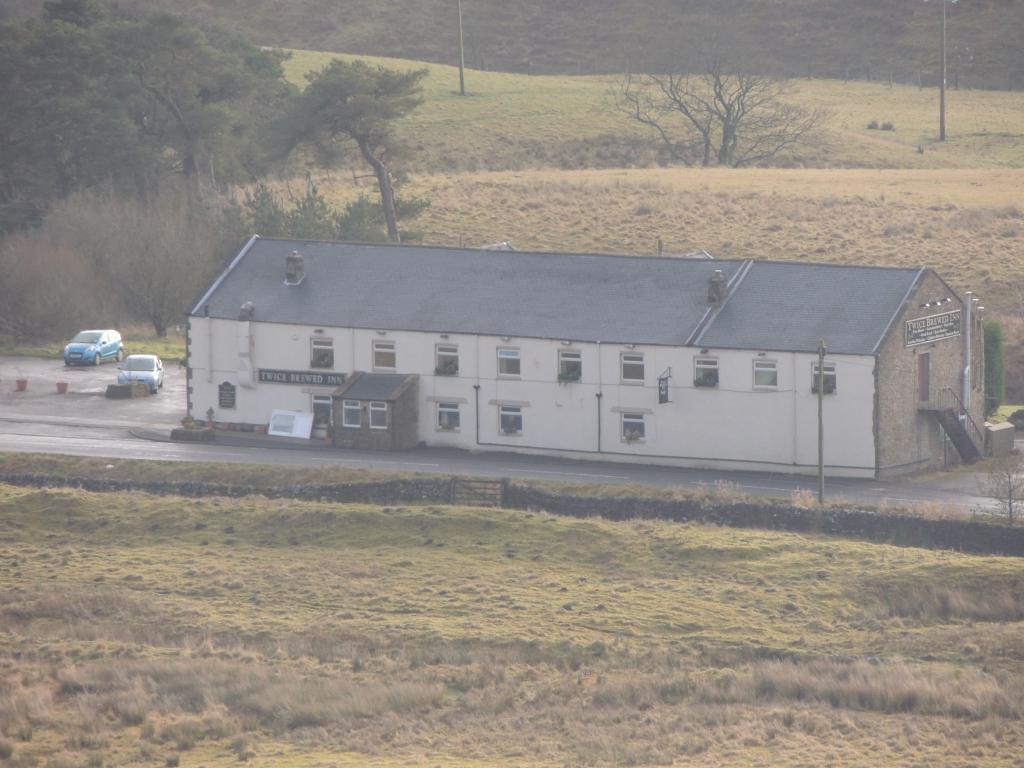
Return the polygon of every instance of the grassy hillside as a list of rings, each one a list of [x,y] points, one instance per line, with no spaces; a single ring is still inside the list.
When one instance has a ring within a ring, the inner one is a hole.
[[[869,545],[803,536],[644,522],[630,524],[554,519],[543,514],[442,507],[384,508],[261,500],[187,499],[0,487],[0,755],[12,766],[206,765],[311,766],[659,765],[677,763],[752,765],[1015,765],[1023,746],[1024,582],[1018,561]]]
[[[657,238],[662,237],[666,253],[684,253],[704,248],[719,257],[790,259],[887,265],[923,265],[935,268],[957,288],[976,290],[989,310],[1024,312],[1024,214],[1019,204],[1024,171],[964,170],[694,169],[587,170],[583,171],[536,171],[414,176],[408,190],[433,202],[414,224],[427,243],[478,245],[508,240],[521,249],[606,252],[647,255],[657,253]],[[322,189],[338,204],[372,188],[337,175],[321,178]]]
[[[369,58],[387,66],[404,69],[428,66],[424,104],[405,121],[401,133],[412,151],[406,165],[414,170],[450,172],[546,167],[571,168],[642,166],[658,164],[660,156],[658,141],[648,130],[613,109],[610,96],[617,80],[610,77],[531,76],[472,71],[467,74],[468,97],[459,97],[456,68],[405,60]],[[828,109],[832,115],[816,140],[781,159],[779,164],[806,167],[888,167],[911,168],[1024,167],[1024,93],[961,90],[949,94],[947,109],[948,141],[937,143],[937,90],[909,86],[817,80],[794,80],[789,98],[794,104]],[[305,73],[322,68],[333,54],[295,50],[286,67],[289,78],[303,85]],[[895,131],[868,130],[871,120],[894,123]]]
[[[628,61],[635,72],[692,63],[699,48],[727,51],[757,70],[802,75],[809,69],[822,78],[840,76],[887,78],[890,70],[906,82],[916,81],[918,71],[935,84],[939,19],[939,5],[887,0],[772,0],[549,0],[467,0],[463,3],[467,61],[474,68],[526,72],[623,72]],[[397,56],[452,63],[456,61],[455,4],[452,0],[311,0],[226,2],[217,0],[119,0],[122,7],[146,5],[182,11],[247,33],[261,44]],[[1024,55],[1018,33],[1024,25],[1024,4],[1011,0],[974,0],[949,7],[950,71],[961,71],[964,84],[1024,88]],[[43,0],[9,0],[10,9],[23,13],[38,11]]]

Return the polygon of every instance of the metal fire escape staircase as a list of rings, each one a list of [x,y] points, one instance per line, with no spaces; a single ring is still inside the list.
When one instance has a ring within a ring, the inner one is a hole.
[[[941,389],[937,400],[920,403],[920,409],[933,414],[956,449],[962,460],[967,464],[973,464],[981,458],[984,444],[984,435],[967,411],[959,397],[953,389],[947,387]]]

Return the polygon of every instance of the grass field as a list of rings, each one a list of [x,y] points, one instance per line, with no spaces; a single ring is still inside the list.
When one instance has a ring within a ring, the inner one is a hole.
[[[705,249],[717,256],[932,266],[961,290],[980,292],[990,310],[1024,312],[1024,269],[1020,256],[1024,241],[1024,220],[1019,193],[1024,175],[1024,94],[986,91],[957,91],[949,93],[949,142],[933,142],[937,94],[931,90],[864,82],[794,81],[792,97],[796,103],[828,109],[832,114],[819,140],[785,161],[796,168],[718,169],[657,168],[656,144],[643,129],[609,108],[609,78],[532,76],[470,71],[470,96],[458,97],[456,69],[429,64],[424,105],[404,122],[401,132],[410,149],[409,166],[417,171],[407,185],[408,193],[428,198],[432,205],[413,226],[427,243],[476,245],[507,240],[523,249],[654,254],[659,236],[670,254]],[[355,180],[350,172],[315,173],[323,190],[337,203],[374,192],[367,179]],[[285,65],[293,81],[323,65],[332,55],[298,50]],[[870,120],[895,122],[896,131],[867,130]],[[388,59],[371,60],[406,69],[421,63]]]
[[[127,354],[156,354],[166,361],[174,361],[185,357],[185,340],[183,335],[170,332],[162,339],[144,331],[126,330],[123,334],[125,347]],[[60,360],[66,341],[55,341],[39,343],[18,343],[0,336],[0,356],[22,356],[48,358]]]
[[[685,169],[541,170],[413,177],[408,186],[410,193],[431,199],[431,205],[413,224],[427,243],[479,245],[508,240],[521,249],[655,254],[659,236],[669,254],[705,249],[717,257],[932,266],[958,290],[974,289],[990,311],[1024,312],[1024,209],[1015,204],[1024,172],[1008,170]],[[322,189],[336,204],[373,190],[336,176],[322,179]]]
[[[557,519],[538,513],[441,507],[383,508],[264,500],[189,499],[0,487],[0,754],[11,766],[234,765],[241,759],[258,766],[717,765],[1018,765],[1024,742],[1024,626],[1024,576],[1019,561],[869,545],[807,536],[644,522],[625,524]]]
[[[575,168],[650,165],[657,161],[657,142],[649,131],[612,109],[610,96],[615,78],[587,76],[535,76],[473,71],[467,73],[467,97],[458,96],[458,72],[454,67],[397,59],[358,57],[308,51],[295,51],[285,65],[289,79],[304,85],[304,74],[323,67],[331,58],[358,58],[400,69],[427,67],[423,105],[405,121],[400,133],[412,151],[407,164],[417,171],[450,172],[548,167]],[[818,141],[784,158],[783,164],[808,167],[961,168],[1024,168],[1024,92],[950,91],[947,104],[948,141],[936,142],[938,90],[874,83],[821,80],[795,80],[788,99],[801,106],[825,108],[832,113]],[[895,131],[868,130],[871,120],[894,123]]]

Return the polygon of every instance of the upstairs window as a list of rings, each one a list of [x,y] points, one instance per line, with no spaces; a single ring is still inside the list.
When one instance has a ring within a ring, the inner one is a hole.
[[[834,364],[826,363],[822,367],[823,379],[823,395],[835,394],[837,381],[836,376],[836,368]],[[819,367],[817,363],[812,363],[812,378],[811,391],[814,395],[818,393],[819,373]]]
[[[375,341],[373,344],[373,369],[380,370],[392,371],[396,369],[396,360],[395,343],[388,341]]]
[[[435,374],[453,376],[459,374],[459,358],[458,347],[455,345],[440,344],[436,346],[436,357]]]
[[[773,390],[778,388],[778,381],[777,362],[772,360],[755,360],[753,364],[753,388],[756,390]]]
[[[558,379],[561,381],[579,381],[582,376],[582,355],[580,351],[576,350],[559,350],[559,357]]]
[[[372,401],[369,404],[369,425],[371,429],[388,429],[388,402]]]
[[[508,377],[516,377],[520,376],[521,371],[520,350],[517,348],[498,348],[497,353],[498,375]]]
[[[522,433],[523,429],[523,422],[522,409],[520,406],[502,405],[499,408],[499,427],[502,434],[509,435],[518,435]]]
[[[644,358],[642,353],[622,353],[621,358],[621,381],[628,382],[642,383],[645,378]]]
[[[313,368],[319,368],[332,369],[334,366],[334,356],[333,339],[316,337],[316,338],[311,339],[311,349],[310,366]]]
[[[717,387],[719,382],[718,360],[713,358],[695,358],[694,383],[694,387]]]

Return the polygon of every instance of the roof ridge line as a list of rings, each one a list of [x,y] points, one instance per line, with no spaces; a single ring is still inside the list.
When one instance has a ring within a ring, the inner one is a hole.
[[[251,249],[255,243],[261,237],[257,234],[253,234],[247,242],[227,267],[210,286],[208,289],[195,304],[193,308],[189,314],[197,314],[200,307],[209,300],[213,293],[217,290],[228,275]]]
[[[728,292],[724,300],[718,305],[708,309],[698,326],[687,340],[687,345],[696,345],[732,297],[755,262],[752,258],[744,261],[740,268],[727,283]]]

